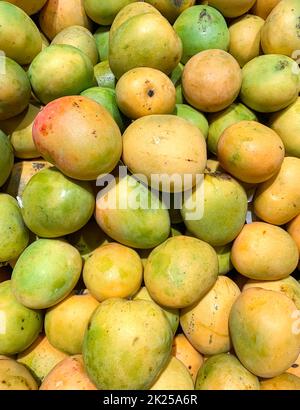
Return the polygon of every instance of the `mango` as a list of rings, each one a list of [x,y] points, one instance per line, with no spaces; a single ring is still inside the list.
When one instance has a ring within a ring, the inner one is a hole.
[[[0,122],[0,128],[10,136],[10,140],[14,150],[15,157],[22,159],[29,159],[38,158],[39,154],[37,151],[33,141],[32,134],[32,130],[33,122],[40,110],[40,107],[32,104],[28,104],[30,105],[20,114],[5,121]]]
[[[109,34],[110,28],[111,27],[108,26],[104,27],[99,27],[95,32],[93,35],[95,40],[98,53],[101,62],[108,60],[109,50]]]
[[[72,3],[68,0],[48,0],[46,4],[39,14],[39,23],[42,30],[45,35],[51,40],[60,32],[67,27],[77,25],[82,26],[88,29],[92,28],[91,22],[87,16],[84,9],[83,0],[72,0]]]
[[[72,178],[83,180],[95,180],[101,175],[111,172],[117,164],[120,158],[122,150],[122,141],[120,131],[117,125],[107,110],[94,101],[84,96],[71,96],[58,99],[45,107],[38,115],[35,120],[33,127],[33,138],[36,146],[41,155],[48,161],[52,163],[66,175]]]
[[[162,371],[157,379],[150,389],[151,390],[194,390],[194,384],[192,379],[187,369],[182,362],[175,357],[171,357],[170,361]]]
[[[38,28],[28,15],[21,9],[12,4],[5,1],[0,1],[0,49],[4,52],[6,56],[14,60],[21,65],[29,64],[42,49],[42,40]]]
[[[134,295],[141,287],[143,267],[139,255],[133,250],[117,243],[113,243],[104,245],[95,250],[88,260],[85,263],[83,273],[83,279],[86,286],[89,291],[97,300],[102,301],[111,298],[128,298]]]
[[[172,354],[179,360],[183,363],[188,370],[194,382],[195,382],[198,372],[204,362],[203,356],[193,347],[184,334],[180,333],[175,336],[173,343]]]
[[[114,75],[109,66],[109,61],[105,60],[96,65],[95,67],[94,65],[94,75],[98,86],[101,87],[111,88],[114,89],[115,87],[116,80]]]
[[[31,177],[44,168],[48,168],[52,166],[51,164],[43,160],[38,160],[34,161],[23,161],[15,163],[10,176],[5,187],[6,193],[16,198],[18,197],[21,198],[25,188]]]
[[[208,243],[213,246],[223,246],[233,241],[241,230],[245,222],[247,209],[247,196],[243,187],[233,178],[227,174],[217,172],[215,173],[209,173],[205,174],[203,183],[195,188],[192,193],[183,203],[181,211],[185,225],[190,232],[198,238]],[[222,224],[218,223],[222,220]]]
[[[254,112],[253,112],[244,105],[240,103],[233,103],[226,109],[218,113],[211,114],[209,118],[209,126],[208,137],[207,142],[209,151],[214,154],[217,154],[217,148],[218,142],[221,136],[225,129],[234,124],[240,121],[257,121],[257,118]]]
[[[231,354],[223,354],[216,355],[208,358],[200,369],[198,374],[195,386],[195,390],[260,390],[260,385],[258,379],[252,374],[240,363],[236,357]]]
[[[295,313],[298,310],[292,300],[283,294],[275,291],[267,290],[260,288],[253,288],[243,291],[233,306],[230,314],[229,325],[232,342],[236,353],[239,359],[244,366],[255,375],[265,378],[270,378],[279,375],[288,369],[295,361],[299,355],[300,347],[300,338]]]
[[[81,355],[73,355],[75,356],[68,357],[63,360],[56,365],[45,378],[39,390],[98,390],[88,377],[85,370],[83,360]]]
[[[294,189],[297,185],[300,177],[300,159],[292,157],[285,157],[279,172],[268,181],[265,182],[258,187],[254,200],[254,210],[256,215],[264,221],[276,225],[282,225],[289,222],[300,213],[300,192]]]
[[[21,364],[10,358],[1,355],[0,360],[0,390],[38,390],[37,384],[35,380],[27,368]]]
[[[191,188],[196,184],[198,175],[203,173],[207,161],[205,139],[199,128],[192,124],[186,120],[174,115],[151,115],[140,118],[134,122],[128,127],[123,135],[123,162],[130,170],[133,173],[141,174],[147,177],[149,185],[156,189],[169,192],[179,192]],[[189,178],[187,181],[186,174]]]
[[[159,307],[152,302],[141,300],[129,301],[111,298],[101,303],[92,317],[85,336],[83,348],[83,356],[86,370],[89,376],[99,389],[122,389],[137,390],[150,388],[153,383],[168,361],[171,353],[173,333],[167,319]]]
[[[219,276],[214,285],[198,303],[181,311],[180,319],[180,323],[184,333],[192,345],[201,353],[207,355],[213,355],[228,352],[231,347],[228,322],[231,309],[234,303],[240,294],[239,288],[232,280],[225,276]]]
[[[130,175],[123,178],[117,178],[116,182],[111,181],[104,190],[100,191],[97,196],[95,216],[98,224],[103,231],[112,238],[124,245],[135,248],[148,249],[157,246],[168,238],[170,231],[170,220],[168,211],[165,206],[154,193],[149,190],[142,184]]]
[[[296,243],[298,248],[299,254],[299,259],[300,257],[300,214],[290,222],[287,229],[288,232],[292,237]]]
[[[231,249],[232,247],[231,242],[230,244],[226,244],[228,245],[214,247],[215,250],[217,254],[219,265],[219,275],[225,275],[230,272],[230,271],[233,267],[231,260]]]
[[[154,300],[162,306],[172,308],[182,308],[190,306],[199,301],[214,284],[216,282],[218,273],[218,260],[214,249],[206,243],[195,238],[184,236],[176,236],[169,239],[154,249],[148,258],[144,272],[144,281],[147,289]]]
[[[180,61],[182,52],[182,46],[181,41],[172,27],[169,22],[158,13],[150,13],[139,14],[131,17],[127,16],[125,21],[114,31],[111,30],[109,41],[109,62],[111,69],[117,78],[120,78],[123,74],[131,69],[138,67],[147,67],[159,69],[166,74],[170,74]],[[121,11],[125,13],[126,7]]]
[[[298,53],[300,48],[299,27],[299,22],[300,6],[298,0],[286,0],[277,4],[273,9],[266,20],[261,32],[261,45],[265,54],[281,54],[292,58],[294,52]]]
[[[276,54],[270,54],[256,57],[247,63],[243,68],[243,77],[240,95],[241,101],[250,108],[259,112],[267,113],[271,112],[275,112],[283,109],[294,102],[298,97],[300,85],[300,71],[296,62],[292,58],[282,55]]]
[[[239,94],[242,82],[242,74],[241,69],[238,63],[230,54],[223,50],[209,49],[194,55],[187,63],[184,69],[182,79],[183,93],[186,100],[195,108],[204,112],[217,112],[226,108],[232,104]]]
[[[107,0],[104,2],[100,2],[96,0],[84,0],[84,7],[87,14],[93,21],[101,25],[111,25],[118,12],[122,9],[129,4],[133,3],[136,0]]]
[[[170,0],[146,0],[146,2],[150,4],[154,7],[159,10],[162,15],[170,21],[170,23],[173,23],[178,16],[185,10],[195,4],[195,0],[182,0],[178,1]]]
[[[18,354],[17,359],[18,363],[22,364],[29,368],[31,372],[39,383],[41,383],[51,370],[60,362],[68,356],[54,347],[50,343],[46,336],[40,335],[32,345],[24,351]]]
[[[232,263],[237,271],[246,277],[257,280],[278,280],[289,276],[294,271],[297,266],[299,258],[298,250],[295,242],[287,232],[280,227],[262,222],[255,222],[245,225],[239,236],[235,240],[232,247],[231,256]]]
[[[93,87],[87,89],[80,94],[83,96],[89,98],[95,101],[99,104],[103,106],[111,115],[122,132],[125,130],[125,120],[122,114],[119,109],[116,98],[116,93],[114,89],[103,87]]]
[[[242,67],[254,58],[260,55],[261,51],[260,41],[261,39],[261,30],[264,24],[265,23],[263,19],[257,16],[249,14],[247,14],[232,22],[229,27],[230,39],[229,53],[238,61],[241,67]]]
[[[37,13],[45,4],[47,0],[8,0],[9,3],[11,3],[25,11],[26,14],[31,15]]]
[[[206,117],[200,112],[196,110],[192,107],[186,104],[176,104],[173,114],[178,116],[197,126],[205,138],[206,139],[208,135],[209,126]]]
[[[300,377],[300,354],[298,357],[288,370],[287,369],[286,373],[292,374],[298,377]]]
[[[76,26],[71,26],[66,28],[57,34],[52,41],[51,44],[62,44],[69,45],[73,46],[77,48],[87,55],[90,59],[93,66],[97,64],[99,57],[97,48],[95,40],[93,36],[89,30],[84,27],[74,25]]]
[[[29,240],[29,233],[24,223],[21,212],[17,201],[9,195],[0,193],[0,229],[1,233],[0,242],[0,262],[5,262],[16,258],[20,255],[27,245]]]
[[[289,276],[283,279],[263,281],[259,280],[248,280],[244,286],[243,290],[250,288],[257,287],[269,290],[277,291],[282,293],[289,297],[295,304],[298,310],[300,307],[300,284],[293,276]]]
[[[285,152],[283,143],[279,136],[276,132],[262,124],[255,121],[240,121],[225,129],[218,142],[217,150],[218,158],[222,167],[228,172],[243,182],[255,184],[264,182],[268,180],[279,171],[284,159]]]
[[[46,104],[60,97],[71,95],[75,95],[95,84],[94,77],[93,66],[88,56],[76,47],[69,45],[58,45],[54,44],[44,49],[32,62],[29,68],[28,73],[29,79],[34,92],[38,99],[44,104]],[[51,77],[51,85],[49,88],[49,80]]]
[[[256,0],[225,0],[227,1],[221,0],[208,0],[208,4],[217,9],[223,14],[223,16],[232,18],[233,17],[237,17],[242,15],[246,13],[254,4]]]
[[[1,96],[0,107],[0,121],[9,119],[19,114],[28,106],[31,94],[30,82],[23,68],[10,58],[4,56],[0,56],[0,92]],[[0,5],[4,3],[1,1]]]
[[[251,11],[254,14],[264,19],[266,19],[274,8],[281,0],[256,0],[256,1]]]
[[[63,352],[72,355],[81,353],[84,336],[88,323],[94,311],[99,305],[96,299],[87,293],[78,295],[74,294],[67,297],[58,304],[47,310],[45,317],[45,333],[51,345]]]
[[[4,185],[4,184],[7,180],[12,170],[14,162],[14,158],[13,149],[11,144],[7,136],[0,129],[0,187]]]
[[[80,254],[75,248],[61,240],[39,239],[29,245],[19,258],[13,270],[12,279],[12,289],[17,300],[25,306],[35,309],[44,309],[56,304],[65,298],[74,288],[80,276],[82,265]]]
[[[298,377],[292,374],[284,373],[280,375],[270,379],[261,381],[260,383],[261,387],[261,390],[300,390],[300,377]]]
[[[41,330],[43,325],[43,317],[41,311],[30,309],[19,303],[13,295],[11,281],[10,280],[0,283],[0,330],[0,354],[8,355],[12,355],[23,351],[27,348],[34,342]]]
[[[167,318],[172,329],[174,335],[175,335],[179,324],[179,310],[170,308],[163,307],[157,304],[160,307]],[[140,288],[140,289],[135,295],[133,299],[134,300],[146,300],[151,301],[156,304],[156,303],[151,297],[146,287],[144,286]]]
[[[88,221],[92,215],[94,210],[94,196],[90,184],[86,182],[75,181],[67,177],[54,168],[44,169],[33,176],[25,187],[22,197],[22,212],[24,220],[29,229],[37,235],[41,237],[51,238],[58,237],[74,232],[83,227]]]
[[[184,10],[177,19],[174,24],[174,29],[182,41],[183,51],[181,61],[185,65],[189,59],[199,52],[210,49],[220,49],[226,51],[228,50],[230,38],[229,31],[225,20],[221,13],[217,10],[215,8],[203,5],[197,5]]]
[[[278,112],[274,114],[270,117],[269,126],[279,135],[283,142],[287,156],[292,156],[300,158],[300,97],[295,102],[283,110]]]

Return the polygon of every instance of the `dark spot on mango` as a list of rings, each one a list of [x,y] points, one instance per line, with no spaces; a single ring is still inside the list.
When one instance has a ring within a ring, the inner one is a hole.
[[[278,71],[284,70],[288,65],[289,67],[289,62],[285,60],[280,60],[275,66],[275,70]]]
[[[298,368],[299,366],[299,365],[295,363],[290,367],[294,368]]]
[[[150,98],[152,98],[153,97],[155,93],[153,89],[150,89],[150,91],[149,89],[147,93]]]
[[[183,3],[183,0],[173,0],[174,6],[180,8]]]

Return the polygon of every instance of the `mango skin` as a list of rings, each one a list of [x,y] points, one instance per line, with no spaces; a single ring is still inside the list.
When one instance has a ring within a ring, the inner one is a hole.
[[[39,390],[97,390],[96,386],[94,385],[88,377],[85,370],[82,355],[74,355],[66,358],[57,364],[45,378]]]
[[[192,210],[187,200],[184,202],[181,212],[185,224],[188,230],[199,239],[203,240],[213,246],[221,246],[229,243],[234,240],[241,230],[246,220],[247,204],[247,196],[243,187],[228,174],[218,173],[205,174],[204,179],[204,214],[198,219],[192,220],[189,216],[196,207],[196,201],[202,186],[194,188],[192,195],[193,206]],[[217,223],[222,219],[222,224]]]
[[[30,103],[27,108],[23,112],[16,116],[4,121],[0,121],[0,128],[10,136],[10,140],[13,147],[15,157],[22,159],[27,159],[38,158],[40,155],[36,149],[33,141],[32,132],[32,128],[34,120],[41,108]]]
[[[160,11],[161,14],[166,18],[167,18],[170,23],[173,23],[180,14],[185,10],[190,7],[194,5],[196,0],[182,0],[178,1],[170,0],[146,0],[147,2]]]
[[[35,120],[33,127],[33,139],[38,150],[45,159],[52,163],[66,175],[72,178],[82,180],[95,180],[101,175],[111,172],[117,164],[121,156],[122,148],[122,142],[120,130],[107,110],[94,101],[86,97],[80,96],[71,96],[58,99],[47,105],[38,115]]]
[[[46,336],[40,335],[33,344],[24,351],[18,354],[17,359],[18,363],[22,364],[29,368],[32,373],[39,383],[41,383],[50,371],[60,362],[67,357],[67,355],[53,347],[49,342]]]
[[[125,130],[125,120],[123,116],[118,107],[116,99],[116,93],[114,89],[103,87],[99,87],[95,87],[89,88],[82,92],[81,95],[91,99],[95,101],[99,104],[103,106],[111,115],[122,132]]]
[[[93,35],[93,36],[95,40],[98,53],[101,62],[108,60],[109,48],[109,30],[111,28],[106,26],[102,27],[100,25]]]
[[[31,15],[36,13],[44,6],[47,1],[48,0],[8,0],[9,3],[11,3],[25,11],[26,14]]]
[[[4,52],[6,56],[14,60],[21,65],[30,64],[33,59],[42,49],[42,40],[38,28],[31,19],[24,11],[12,4],[2,1],[0,3],[0,49]]]
[[[218,270],[218,260],[214,249],[206,243],[197,239],[186,236],[176,236],[169,239],[154,249],[151,253],[147,260],[144,272],[144,281],[147,289],[154,300],[162,306],[172,308],[184,308],[198,302],[217,280]]]
[[[286,373],[284,373],[280,375],[270,379],[261,381],[260,383],[261,387],[261,390],[300,390],[300,378],[295,375]]]
[[[159,69],[166,74],[170,74],[180,61],[182,52],[182,46],[181,41],[167,20],[158,14],[152,13],[147,13],[134,16],[130,18],[118,27],[114,32],[110,32],[109,47],[109,62],[111,69],[117,78],[120,78],[123,74],[131,69],[138,67],[147,67]]]
[[[254,58],[243,67],[243,77],[240,95],[241,101],[251,109],[264,113],[275,112],[283,109],[294,102],[298,97],[300,85],[300,71],[296,62],[292,58],[282,55],[276,54],[269,54]]]
[[[155,382],[150,389],[151,390],[194,390],[194,384],[192,379],[187,369],[183,363],[175,357],[171,357],[170,361],[160,374],[158,378]]]
[[[32,232],[41,237],[52,238],[63,236],[76,231],[84,226],[88,221],[92,215],[94,210],[94,198],[91,186],[88,182],[81,182],[70,179],[54,168],[44,169],[33,176],[25,187],[22,197],[22,214],[26,224]]]
[[[95,40],[92,34],[89,30],[84,27],[74,25],[76,26],[71,26],[66,28],[57,34],[52,41],[51,44],[62,44],[69,45],[73,46],[77,48],[87,55],[90,59],[93,66],[97,64],[99,57],[97,48]]]
[[[189,8],[182,12],[175,22],[174,25],[174,29],[181,39],[183,47],[183,51],[181,61],[184,65],[194,55],[202,51],[210,49],[220,49],[226,51],[228,50],[230,40],[229,31],[225,20],[219,11],[212,7],[202,5],[198,5]]]
[[[121,299],[109,299],[101,304],[92,317],[85,336],[83,348],[83,356],[86,369],[89,376],[99,389],[110,390],[122,389],[133,390],[147,389],[151,386],[158,375],[167,363],[171,353],[173,333],[169,324],[164,314],[158,306],[151,302],[142,300],[128,301]]]
[[[300,158],[300,97],[295,102],[283,110],[276,113],[271,116],[269,122],[269,126],[279,135],[282,140],[284,144],[287,156],[292,156]]]
[[[41,311],[30,309],[19,303],[13,294],[12,289],[11,280],[0,283],[0,295],[1,325],[2,331],[0,335],[0,354],[8,355],[12,355],[23,351],[33,343],[42,329],[43,323],[43,317]]]
[[[196,381],[197,374],[204,362],[203,356],[193,347],[184,334],[180,333],[181,334],[177,334],[173,340],[172,354],[184,364],[188,370],[194,382]]]
[[[221,12],[223,16],[228,17],[237,17],[242,15],[246,13],[254,4],[256,0],[225,0],[227,1],[221,0],[208,0],[208,4],[217,9]]]
[[[114,75],[109,66],[109,64],[108,60],[104,60],[94,66],[94,75],[98,86],[100,87],[104,87],[108,88],[115,89],[116,81],[116,79]]]
[[[24,223],[21,212],[16,199],[7,194],[0,193],[0,229],[1,233],[0,242],[0,262],[5,262],[11,259],[15,259],[20,255],[27,245],[29,240],[29,233],[27,228]]]
[[[66,297],[74,288],[80,276],[82,265],[82,261],[79,252],[73,247],[65,242],[59,240],[43,239],[39,239],[31,244],[22,254],[19,258],[14,268],[12,276],[12,289],[17,300],[25,306],[36,309],[44,309],[56,304]]]
[[[228,324],[230,311],[232,306],[240,294],[238,286],[230,279],[224,276],[219,276],[214,285],[198,303],[181,311],[180,319],[180,323],[184,333],[192,345],[201,353],[207,355],[213,355],[228,352],[231,347]]]
[[[73,294],[64,299],[58,304],[47,310],[45,317],[45,333],[51,345],[63,352],[72,355],[82,353],[82,345],[85,332],[89,321],[95,309],[99,306],[99,302],[89,294],[85,294],[79,295]]]
[[[176,106],[173,114],[185,119],[199,128],[199,129],[205,138],[206,139],[207,139],[209,127],[208,122],[206,118],[203,114],[192,107],[186,104],[176,104]]]
[[[289,297],[295,304],[298,310],[300,307],[300,284],[292,275],[282,279],[276,280],[260,281],[262,280],[248,280],[242,289],[245,290],[254,287],[258,287],[269,290],[277,291],[282,293]]]
[[[297,323],[295,318],[296,306],[291,299],[281,293],[260,288],[252,288],[243,291],[233,306],[230,314],[229,325],[233,346],[239,359],[244,366],[255,375],[266,378],[270,378],[279,375],[288,369],[295,361],[299,355],[300,347],[300,337],[297,331]]]
[[[242,365],[234,355],[222,353],[208,358],[200,369],[196,381],[195,390],[260,390],[260,385],[258,379],[245,368]]]
[[[298,250],[295,242],[289,234],[283,228],[262,222],[254,222],[245,226],[234,242],[231,253],[231,260],[236,270],[243,275],[249,278],[259,280],[278,280],[287,277],[296,269],[299,258]]]
[[[166,316],[172,329],[174,335],[175,335],[179,324],[179,311],[178,309],[174,309],[163,307],[157,304],[162,310]],[[134,300],[146,300],[151,301],[156,304],[156,303],[151,297],[146,287],[144,285],[135,295],[133,299]]]
[[[257,216],[264,221],[276,225],[282,225],[289,222],[300,213],[300,193],[295,188],[297,185],[300,178],[300,159],[293,157],[285,157],[278,173],[269,180],[263,183],[258,188],[254,200],[254,211]]]
[[[264,19],[266,19],[271,12],[274,8],[281,0],[256,0],[256,2],[251,10],[251,13],[260,17]]]
[[[209,118],[209,126],[208,137],[207,141],[210,152],[217,155],[217,148],[218,142],[222,134],[225,129],[234,124],[240,121],[246,120],[249,121],[257,121],[256,115],[249,109],[244,105],[240,103],[234,103],[226,109],[216,114],[212,114]]]
[[[290,234],[296,243],[298,248],[299,254],[299,259],[300,257],[300,214],[294,218],[289,224],[287,228],[288,233]]]
[[[90,30],[92,27],[91,21],[90,21],[85,12],[83,5],[83,0],[74,0],[71,2],[68,0],[48,0],[44,7],[39,14],[39,23],[42,30],[45,35],[51,40],[60,32],[67,27],[71,26],[76,25],[82,26]]]
[[[117,180],[115,185],[112,181],[104,191],[100,191],[97,196],[95,216],[97,222],[101,229],[110,237],[124,245],[135,248],[147,249],[153,248],[167,239],[170,232],[170,219],[168,211],[163,203],[143,185],[132,177],[128,176]],[[150,204],[152,200],[154,205],[154,208],[144,209],[143,204]],[[130,200],[135,201],[139,209],[137,213],[135,203],[133,206]]]
[[[261,32],[261,45],[265,54],[282,54],[291,57],[295,51],[299,51],[300,47],[299,28],[299,24],[300,6],[298,0],[286,0],[282,3],[277,4],[267,18]],[[279,37],[277,34],[280,32]]]
[[[38,387],[36,381],[26,367],[12,359],[1,355],[0,360],[0,390],[38,390]]]
[[[215,250],[217,254],[219,265],[219,275],[225,275],[230,272],[230,271],[233,267],[231,260],[231,253],[232,243],[228,244],[227,245],[214,247]]]
[[[113,297],[118,298],[130,298],[140,289],[142,281],[143,266],[139,255],[132,249],[117,243],[110,243],[95,250],[88,260],[85,263],[83,273],[83,279],[86,286],[89,291],[97,300],[102,301]]]
[[[84,0],[83,2],[85,10],[88,16],[95,22],[101,25],[110,25],[113,23],[114,19],[120,10],[129,4],[133,3],[136,0],[107,0],[104,2],[100,2],[96,0]]]
[[[6,57],[1,57],[1,65],[3,61],[3,69],[1,66],[1,72],[4,71],[1,75],[0,82],[0,92],[1,96],[0,107],[0,120],[6,120],[19,114],[28,106],[31,94],[30,82],[23,68],[10,58]]]
[[[60,97],[78,94],[84,90],[91,87],[95,84],[93,66],[89,57],[76,47],[69,45],[58,45],[54,44],[44,49],[32,62],[29,68],[28,73],[29,79],[33,90],[38,99],[44,104],[46,104]],[[51,77],[51,83],[48,82]]]
[[[10,174],[13,167],[14,161],[14,155],[12,146],[7,136],[0,130],[0,187],[4,185]]]

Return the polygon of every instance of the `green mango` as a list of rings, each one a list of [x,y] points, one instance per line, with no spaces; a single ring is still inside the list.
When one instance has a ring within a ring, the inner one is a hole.
[[[108,60],[109,48],[109,34],[110,28],[109,26],[107,27],[99,27],[93,35],[95,40],[98,52],[100,59],[101,62]]]
[[[172,347],[173,333],[168,321],[160,308],[154,302],[142,300],[128,301],[123,299],[111,298],[101,303],[93,315],[86,331],[83,346],[83,356],[86,370],[91,380],[99,389],[108,390],[132,390],[149,389],[161,371],[167,363],[170,356]]]
[[[206,118],[203,114],[192,107],[186,104],[176,104],[176,107],[173,114],[185,119],[191,123],[197,126],[202,133],[206,140],[208,133],[208,128],[209,130],[208,122]]]
[[[136,1],[137,0],[107,0],[103,1],[95,0],[84,0],[84,7],[87,14],[92,20],[99,24],[104,25],[110,25],[113,21],[119,11],[127,5]]]
[[[96,80],[99,87],[103,87],[115,89],[116,81],[116,79],[114,75],[109,66],[109,62],[106,60],[99,63],[95,66],[94,67],[94,75]]]
[[[41,311],[30,309],[19,303],[12,292],[11,280],[0,283],[0,355],[12,355],[23,351],[33,343],[42,329],[43,323],[43,317]]]
[[[80,255],[76,248],[65,242],[60,240],[44,239],[38,239],[26,248],[26,249],[19,258],[13,270],[11,282],[13,292],[18,301],[29,308],[36,309],[44,309],[54,305],[61,301],[72,291],[79,279],[82,267],[82,260]]]
[[[185,10],[177,19],[174,24],[174,29],[181,39],[183,46],[183,51],[181,61],[184,64],[194,55],[202,51],[210,49],[220,49],[225,51],[229,50],[230,38],[229,30],[225,20],[221,13],[217,10],[215,8],[203,5],[196,5]]]
[[[94,197],[90,182],[77,181],[65,176],[55,168],[48,168],[36,173],[30,180],[23,191],[22,200],[22,213],[26,224],[32,232],[41,237],[52,238],[63,236],[76,231],[83,227],[88,221],[92,215],[94,210]]]
[[[29,233],[24,223],[18,203],[14,198],[9,195],[0,193],[0,230],[1,234],[0,239],[0,262],[5,262],[16,258],[20,255],[27,245],[29,240]]]

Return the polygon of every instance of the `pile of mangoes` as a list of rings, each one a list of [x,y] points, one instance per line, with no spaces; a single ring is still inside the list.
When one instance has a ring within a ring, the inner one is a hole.
[[[160,390],[300,390],[300,288],[299,277],[300,233],[300,0],[146,0],[9,0],[0,2],[0,389],[83,390],[145,389]],[[180,208],[175,204],[178,194],[183,199]]]

